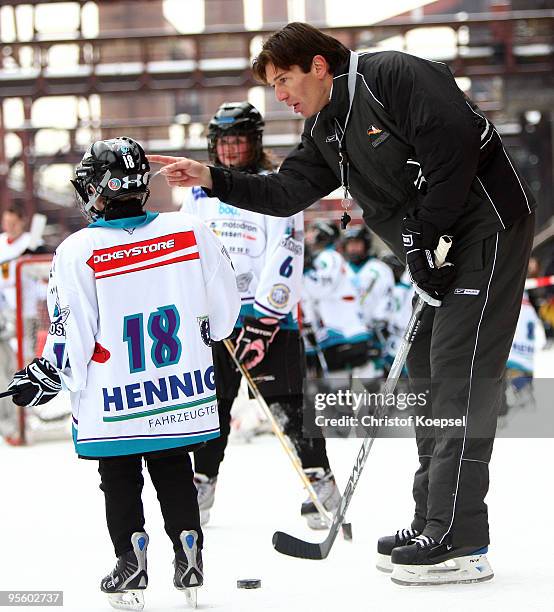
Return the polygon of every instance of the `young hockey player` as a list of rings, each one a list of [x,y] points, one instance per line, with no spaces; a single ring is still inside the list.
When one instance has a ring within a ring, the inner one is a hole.
[[[369,362],[368,348],[369,334],[363,320],[361,306],[353,275],[342,255],[336,251],[335,245],[339,238],[339,229],[333,222],[318,220],[311,224],[307,231],[306,241],[312,257],[307,260],[304,276],[303,305],[312,326],[319,349],[323,352],[329,372],[349,371],[360,377],[372,377],[373,368]]]
[[[521,310],[507,364],[505,387],[505,396],[500,409],[500,415],[503,416],[507,414],[510,408],[521,407],[526,407],[534,404],[533,389],[533,380],[535,365],[535,357],[536,351],[542,349],[546,343],[546,335],[544,326],[535,309],[529,299],[528,292],[524,292],[522,301]]]
[[[108,528],[118,562],[113,571],[101,581],[101,590],[109,595],[113,607],[143,609],[143,592],[148,582],[146,556],[148,542],[141,498],[143,484],[142,463],[144,459],[157,493],[167,531],[174,548],[174,585],[195,602],[197,588],[203,584],[202,550],[203,540],[189,451],[204,441],[217,437],[219,428],[213,364],[210,343],[228,336],[239,312],[239,300],[232,265],[222,245],[198,219],[181,213],[160,214],[143,211],[148,195],[149,165],[141,145],[127,137],[94,142],[85,153],[72,182],[91,225],[68,237],[57,249],[51,273],[48,302],[52,322],[43,355],[16,374],[10,386],[15,404],[29,406],[49,402],[63,386],[71,391],[73,414],[73,440],[78,456],[98,460]]]
[[[409,278],[409,274],[406,267],[393,253],[383,256],[382,261],[391,268],[394,276],[395,284],[392,291],[386,308],[387,336],[383,353],[385,368],[389,369],[393,362],[401,342],[412,313],[412,300],[415,292]]]
[[[374,375],[381,376],[384,371],[383,352],[384,335],[388,303],[394,287],[394,277],[390,267],[371,254],[372,244],[371,233],[364,223],[346,229],[342,241],[343,254],[354,274],[354,279],[358,292],[363,315],[365,323],[370,333],[370,346],[369,353],[375,370]]]
[[[209,198],[201,188],[194,188],[189,193],[182,210],[199,216],[224,244],[232,259],[241,300],[241,311],[232,337],[238,358],[250,371],[264,398],[283,424],[284,433],[291,439],[305,472],[326,509],[335,510],[340,498],[326,453],[324,439],[308,439],[303,437],[303,383],[305,368],[296,315],[301,288],[303,260],[303,213],[287,218],[277,218],[238,209],[215,198]],[[263,118],[249,102],[224,103],[210,122],[208,130],[208,150],[211,162],[217,166],[237,168],[253,174],[268,174],[274,167],[262,147]],[[207,523],[214,501],[215,489],[230,430],[231,408],[239,389],[241,376],[223,343],[214,343],[213,349],[220,417],[221,436],[195,452],[195,480],[198,490],[202,524]],[[301,513],[307,520],[310,527],[317,529],[326,527],[309,498],[301,507]]]

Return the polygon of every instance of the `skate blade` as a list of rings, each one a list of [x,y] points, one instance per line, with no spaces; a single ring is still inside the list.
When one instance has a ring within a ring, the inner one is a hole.
[[[376,567],[379,571],[390,574],[393,570],[393,566],[390,555],[380,554],[382,553],[377,553],[376,563]]]
[[[130,590],[117,593],[112,593],[108,594],[108,599],[111,606],[116,609],[125,610],[133,610],[142,611],[144,608],[144,596],[142,590]]]
[[[209,509],[207,510],[200,510],[200,522],[201,526],[204,526],[209,522],[210,518],[210,511]]]
[[[192,588],[187,588],[183,589],[183,590],[185,594],[186,600],[189,606],[196,609],[197,607],[197,591],[198,587],[190,587]]]
[[[434,565],[403,565],[393,564],[393,569],[390,581],[403,586],[419,586],[453,584],[465,584],[483,582],[493,579],[494,574],[485,554],[479,555],[470,555],[453,559]]]

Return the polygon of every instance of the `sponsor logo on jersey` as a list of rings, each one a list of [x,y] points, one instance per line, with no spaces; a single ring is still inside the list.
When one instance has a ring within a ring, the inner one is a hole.
[[[289,236],[281,240],[280,245],[281,246],[296,255],[302,255],[303,251],[303,247],[302,243]]]
[[[210,329],[209,320],[209,316],[203,316],[197,317],[197,320],[199,327],[202,340],[206,346],[210,347],[212,343],[211,342]]]
[[[57,304],[56,305],[54,312],[55,319],[51,323],[49,329],[49,334],[57,336],[65,336],[65,323],[69,317],[70,311],[70,307],[65,307],[60,310]]]
[[[236,280],[237,289],[240,293],[244,293],[248,291],[251,282],[253,278],[252,270],[248,272],[237,275]]]
[[[95,250],[89,258],[86,263],[95,272],[95,278],[99,279],[121,274],[125,274],[152,268],[200,258],[195,236],[193,231],[185,231],[158,237],[142,241]]]
[[[479,295],[480,291],[479,289],[455,288],[457,289],[454,290],[454,294],[473,295],[474,296]]]
[[[218,211],[220,215],[225,215],[240,216],[240,210],[233,206],[228,204],[222,203],[220,203]]]
[[[290,289],[285,285],[281,283],[273,285],[273,286],[268,297],[268,300],[270,304],[277,308],[282,308],[286,306],[289,300],[290,296]]]
[[[382,130],[372,124],[367,130],[367,134],[368,136],[377,135],[382,133]]]
[[[165,377],[128,384],[122,387],[102,388],[104,422],[109,422],[150,416],[156,412],[166,412],[172,410],[178,410],[190,406],[211,403],[216,401],[215,394],[200,399],[196,397],[215,391],[215,382],[214,367],[210,366],[203,371],[199,369]],[[195,399],[189,404],[191,398]]]
[[[122,184],[119,178],[111,178],[108,183],[108,188],[113,191],[118,191],[121,187]]]

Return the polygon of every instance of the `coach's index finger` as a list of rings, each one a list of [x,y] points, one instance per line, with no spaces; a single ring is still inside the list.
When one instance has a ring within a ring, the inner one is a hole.
[[[172,164],[181,160],[185,158],[179,157],[170,156],[162,155],[155,154],[153,155],[147,155],[147,158],[150,163],[158,163],[163,165]]]

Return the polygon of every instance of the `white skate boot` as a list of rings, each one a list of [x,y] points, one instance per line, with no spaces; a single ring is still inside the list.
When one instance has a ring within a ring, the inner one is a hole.
[[[309,468],[304,470],[324,508],[332,514],[334,514],[340,502],[341,497],[332,472],[323,468]],[[317,530],[326,529],[328,526],[323,518],[318,512],[312,500],[309,498],[302,504],[301,511],[301,515],[306,518],[309,528]]]
[[[145,532],[134,532],[131,538],[132,549],[118,558],[116,566],[112,572],[101,581],[101,590],[108,594],[108,599],[111,606],[117,609],[126,610],[143,610],[144,606],[143,590],[146,589],[148,583],[146,553],[149,539]]]
[[[213,505],[215,496],[215,490],[217,482],[217,477],[210,478],[204,474],[196,473],[194,476],[194,483],[198,492],[198,502],[200,513],[200,523],[202,527],[208,523],[210,516],[210,511]]]
[[[414,538],[406,545],[393,549],[391,556],[393,567],[391,578],[393,582],[400,585],[409,586],[473,583],[486,581],[492,579],[494,575],[486,556],[488,547],[454,547],[448,544],[440,544],[428,536],[420,535]]]
[[[174,579],[174,586],[179,590],[184,591],[187,601],[191,607],[197,608],[197,589],[203,585],[203,567],[201,551],[197,549],[198,535],[195,530],[181,532],[180,538],[182,549],[176,552],[174,563],[175,570]]]

